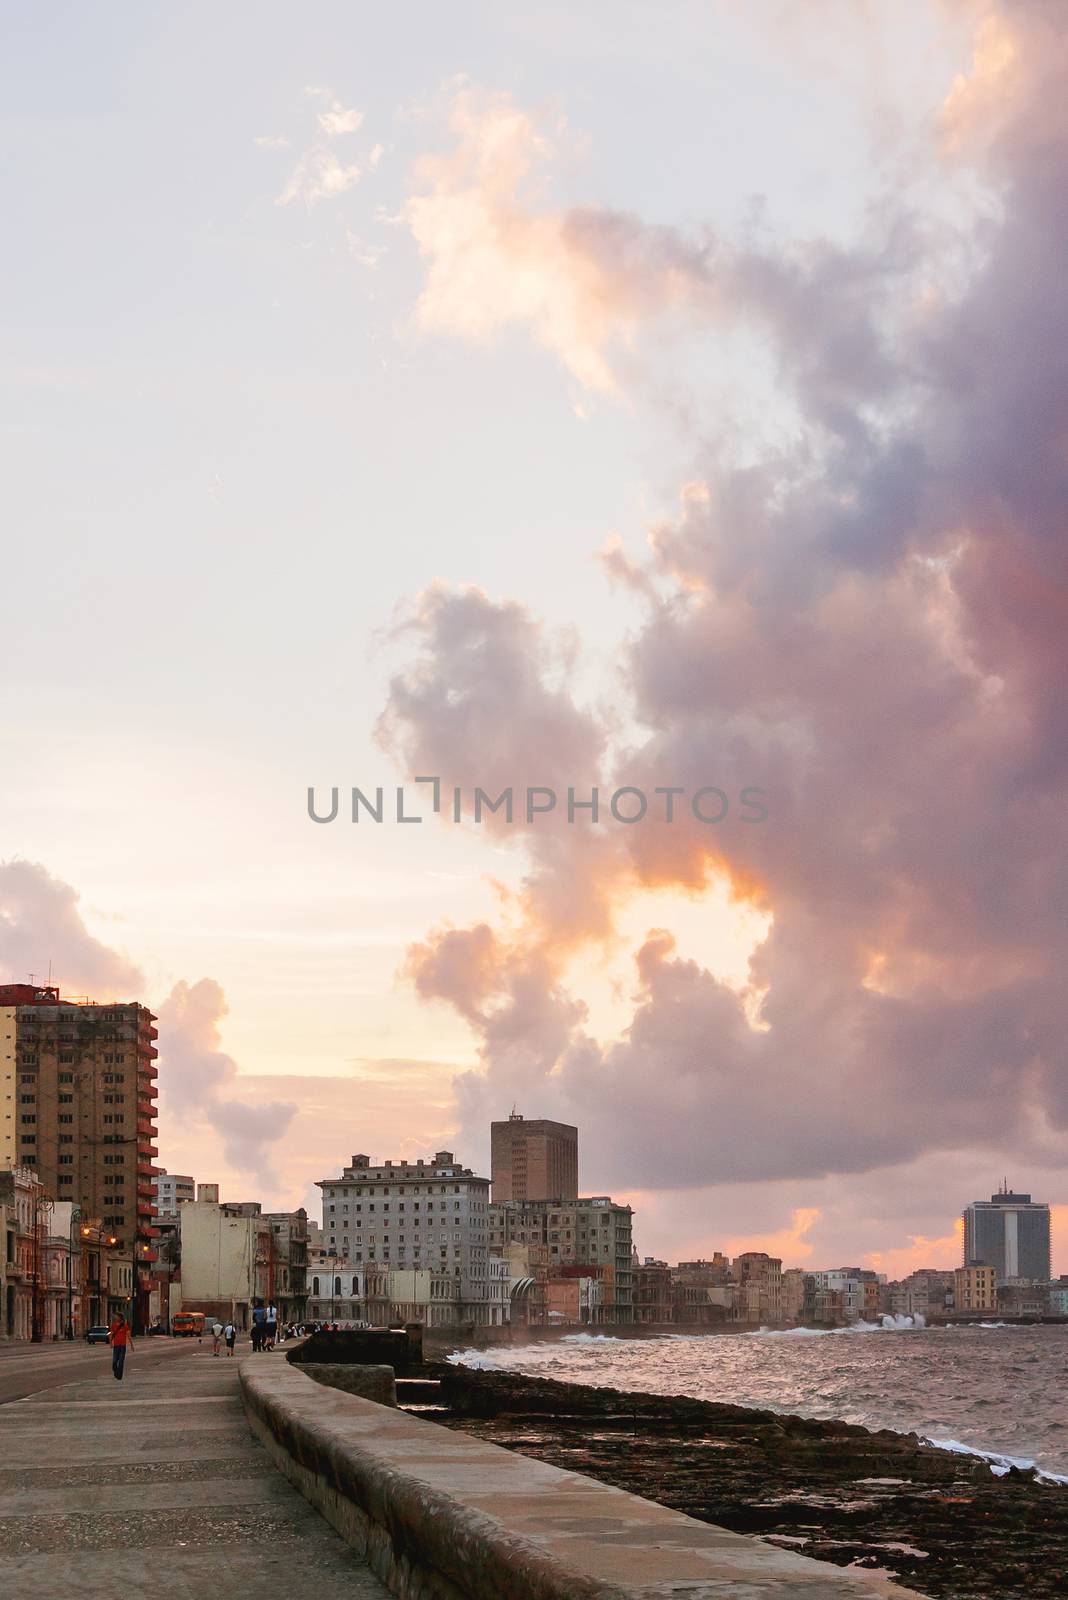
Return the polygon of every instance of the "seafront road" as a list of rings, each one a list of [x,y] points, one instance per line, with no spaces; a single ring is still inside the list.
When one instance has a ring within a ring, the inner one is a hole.
[[[111,1376],[109,1347],[77,1345],[0,1345],[0,1569],[5,1600],[41,1600],[41,1596],[100,1597],[131,1593],[170,1600],[263,1593],[314,1594],[317,1600],[388,1600],[388,1590],[279,1473],[249,1431],[238,1389],[239,1358],[213,1357],[210,1342],[137,1339],[120,1385]],[[265,1362],[284,1361],[283,1351],[255,1357]]]

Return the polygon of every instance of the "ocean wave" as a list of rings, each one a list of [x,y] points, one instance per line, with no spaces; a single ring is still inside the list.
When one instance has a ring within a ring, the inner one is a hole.
[[[1039,1482],[1061,1486],[1068,1486],[1068,1475],[1049,1472],[1037,1467],[1035,1459],[1014,1456],[970,1446],[958,1440],[921,1435],[921,1443],[952,1453],[973,1457],[987,1462],[995,1476],[1004,1476],[1014,1467],[1023,1471],[1035,1469]]]
[[[749,1333],[745,1337],[799,1338],[886,1332],[927,1331],[925,1319],[919,1313],[915,1317],[899,1315],[884,1315],[878,1323],[861,1320],[841,1327],[822,1329],[799,1327],[787,1329],[776,1329],[764,1327]]]

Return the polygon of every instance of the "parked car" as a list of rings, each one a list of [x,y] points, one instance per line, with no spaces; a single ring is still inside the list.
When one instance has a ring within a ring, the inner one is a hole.
[[[109,1335],[109,1329],[107,1325],[98,1325],[90,1327],[86,1332],[85,1337],[87,1343],[107,1343]]]

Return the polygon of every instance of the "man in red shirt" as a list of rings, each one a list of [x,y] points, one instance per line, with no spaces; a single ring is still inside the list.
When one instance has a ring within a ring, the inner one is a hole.
[[[109,1327],[109,1343],[112,1348],[112,1369],[114,1377],[121,1381],[123,1375],[125,1359],[130,1341],[130,1330],[123,1313],[116,1313]]]

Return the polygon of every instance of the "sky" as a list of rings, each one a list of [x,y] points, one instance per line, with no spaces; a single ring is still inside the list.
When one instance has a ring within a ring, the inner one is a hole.
[[[53,978],[68,995],[144,1000],[160,1016],[160,1162],[272,1207],[308,1205],[354,1153],[417,1157],[445,1147],[485,1171],[490,1119],[518,1110],[579,1124],[581,1189],[631,1201],[639,1253],[671,1258],[766,1247],[792,1265],[953,1266],[961,1207],[1009,1182],[1065,1208],[1065,962],[1068,361],[1065,352],[1065,47],[1056,0],[714,0],[526,7],[460,3],[150,8],[4,7],[0,423],[5,509],[0,587],[4,753],[0,806],[0,979]],[[515,817],[471,815],[475,787],[517,794]],[[384,793],[383,822],[349,820],[352,787]],[[649,798],[638,822],[613,817],[609,797],[623,786]],[[555,789],[556,810],[527,820],[527,787]],[[598,787],[601,815],[566,809]],[[422,822],[396,821],[396,786]]]

